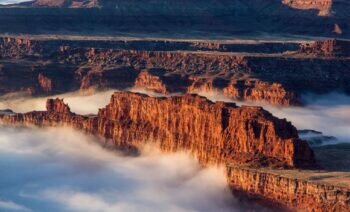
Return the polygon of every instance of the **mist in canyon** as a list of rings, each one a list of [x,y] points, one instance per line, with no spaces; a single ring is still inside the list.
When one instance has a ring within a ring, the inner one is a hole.
[[[243,105],[260,106],[280,118],[285,118],[289,121],[299,130],[315,130],[323,133],[323,135],[336,137],[337,139],[333,144],[341,142],[350,142],[350,119],[350,97],[342,93],[331,93],[320,95],[312,94],[310,93],[302,95],[302,101],[306,104],[302,107],[294,106],[284,107],[286,106],[276,106],[260,102],[244,102],[234,101],[228,97],[219,93],[208,93],[200,92],[198,94],[206,97],[212,101],[217,101],[234,102],[239,106]],[[301,135],[302,139],[303,135]]]
[[[350,142],[350,128],[350,113],[350,97],[341,93],[331,93],[324,95],[306,94],[302,96],[303,101],[306,105],[302,107],[288,106],[290,107],[276,106],[262,103],[252,102],[242,102],[234,101],[230,98],[219,93],[208,93],[200,92],[199,95],[207,97],[211,101],[217,101],[234,102],[238,105],[246,105],[261,106],[279,118],[285,118],[300,130],[308,129],[309,130],[315,130],[323,133],[324,135],[337,137],[339,142]],[[11,109],[15,112],[27,112],[35,110],[45,110],[45,103],[47,98],[63,98],[65,102],[69,105],[72,111],[79,114],[97,114],[98,110],[108,104],[111,96],[113,92],[119,92],[116,90],[109,90],[93,93],[88,93],[74,92],[48,97],[35,98],[29,97],[23,97],[17,94],[6,95],[0,97],[0,109]],[[153,97],[166,96],[164,95],[151,92],[141,88],[129,88],[128,91],[143,93]],[[179,94],[169,94],[172,95],[181,95]]]
[[[115,151],[109,150],[101,146],[99,138],[87,135],[69,128],[45,128],[47,129],[9,127],[1,126],[0,131],[0,167],[3,171],[0,180],[0,211],[142,211],[230,211],[234,209],[241,210],[244,206],[235,199],[227,187],[224,170],[220,168],[201,168],[196,161],[186,153],[164,154],[159,152],[155,147],[145,147],[139,157],[124,156]]]
[[[30,97],[23,95],[20,93],[13,93],[1,96],[0,97],[0,109],[10,109],[18,113],[23,113],[36,110],[37,111],[42,111],[46,110],[45,105],[47,98],[63,98],[65,102],[69,104],[71,111],[82,115],[89,114],[97,114],[99,108],[106,106],[109,102],[112,94],[118,90],[108,90],[104,91],[90,93],[82,92],[73,92],[47,97]]]
[[[218,101],[229,102],[234,102],[239,106],[245,105],[252,106],[261,106],[266,110],[270,112],[275,116],[281,118],[285,118],[289,121],[299,130],[311,130],[320,132],[325,136],[333,136],[337,139],[333,139],[331,143],[325,143],[327,144],[350,143],[350,119],[350,96],[339,92],[334,92],[322,95],[309,93],[303,94],[301,98],[304,103],[303,107],[297,106],[278,106],[269,104],[262,102],[243,102],[232,100],[232,98],[228,97],[221,93],[207,92],[197,92],[198,95],[203,96],[214,102]],[[151,96],[155,96],[154,93],[144,90],[137,90],[137,91]],[[301,138],[305,138],[315,136],[314,133],[305,134],[300,134]]]
[[[146,146],[138,157],[126,156],[119,152],[103,146],[103,139],[68,128],[30,128],[0,126],[0,168],[5,171],[0,179],[0,210],[11,211],[153,211],[216,211],[269,210],[251,202],[239,200],[232,196],[227,184],[224,169],[219,167],[202,168],[189,154],[183,152],[168,154],[161,153],[156,147]],[[106,105],[109,101],[113,90],[90,94],[75,92],[57,96],[67,102],[74,112],[84,114],[97,113],[98,109]],[[35,110],[45,110],[45,102],[47,98],[31,98],[12,94],[1,97],[0,109],[9,108],[17,112],[25,112]],[[133,91],[146,92],[143,90],[135,90]]]
[[[77,91],[63,94],[46,97],[29,97],[24,94],[20,92],[16,93],[11,93],[1,96],[0,97],[0,110],[5,109],[10,109],[18,113],[23,113],[33,111],[42,111],[46,110],[45,105],[47,98],[59,98],[64,99],[64,102],[68,104],[71,109],[71,111],[82,115],[89,114],[97,114],[99,108],[105,107],[109,102],[111,97],[114,92],[121,92],[118,90],[106,90],[96,92],[92,91],[84,92]],[[135,87],[124,90],[127,91],[146,94],[153,97],[160,97],[176,95],[182,95],[177,93],[167,95],[161,94],[155,92],[149,91],[143,88],[137,88]]]
[[[103,147],[103,142],[100,138],[88,135],[69,128],[24,128],[0,126],[0,168],[4,171],[0,180],[0,210],[13,211],[151,211],[222,211],[263,210],[260,206],[252,204],[252,202],[239,200],[231,194],[227,186],[224,170],[219,168],[201,168],[196,161],[186,153],[167,154],[161,153],[154,147],[145,147],[138,157],[127,156]],[[350,117],[345,115],[350,113],[350,97],[337,93],[325,95],[314,95],[308,94],[303,97],[307,105],[303,107],[282,107],[267,105],[261,105],[275,116],[288,119],[299,129],[313,129],[338,138],[339,142],[350,142]],[[109,101],[113,90],[89,94],[76,92],[59,95],[71,107],[72,111],[81,114],[96,114],[99,108],[104,107]],[[0,109],[11,109],[17,112],[26,112],[34,110],[45,110],[45,102],[47,98],[31,98],[18,95],[7,95],[0,98]],[[223,95],[200,93],[213,101],[233,101]],[[132,90],[153,96],[158,95],[141,89]],[[248,102],[237,102],[238,105],[253,104]]]

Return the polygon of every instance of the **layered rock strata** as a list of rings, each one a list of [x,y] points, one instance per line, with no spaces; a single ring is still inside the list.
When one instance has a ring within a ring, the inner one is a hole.
[[[91,45],[97,48],[84,48],[89,44],[82,41],[48,41],[7,38],[0,41],[0,94],[23,91],[36,95],[44,95],[77,90],[106,89],[127,89],[135,86],[161,93],[199,93],[210,92],[223,94],[234,99],[244,101],[262,101],[273,104],[284,105],[298,105],[302,103],[300,98],[301,94],[309,92],[321,94],[340,90],[350,94],[350,72],[349,42],[342,40],[333,40],[302,43],[299,50],[295,50],[293,45],[286,53],[271,53],[203,52],[196,49],[192,51],[174,51],[191,45],[201,48],[220,48],[213,44],[204,42],[200,43],[190,42],[160,42],[151,47],[155,43],[147,41],[131,44],[135,41],[126,42],[116,41],[91,41]],[[251,49],[258,48],[260,44],[249,44]],[[141,49],[149,48],[152,50],[131,50],[127,48]],[[163,48],[169,51],[152,51]],[[105,49],[108,44],[113,47]],[[81,45],[85,47],[73,47]]]
[[[232,103],[213,103],[202,97],[195,95],[189,95],[172,97],[154,98],[144,95],[125,92],[127,93],[116,93],[112,96],[111,101],[105,108],[100,109],[97,117],[86,117],[71,113],[69,107],[59,99],[47,101],[47,112],[34,112],[12,116],[1,116],[1,120],[6,123],[30,123],[41,126],[46,126],[63,124],[68,125],[94,133],[97,133],[108,139],[112,139],[117,146],[132,146],[139,147],[148,142],[156,143],[163,151],[177,151],[182,150],[192,152],[203,164],[216,164],[232,162],[258,166],[301,167],[314,165],[313,152],[305,142],[299,139],[295,128],[287,120],[277,118],[260,107],[250,107],[246,106],[238,107]]]
[[[270,204],[277,205],[279,204],[287,208],[298,211],[323,212],[333,211],[334,212],[350,211],[350,186],[340,186],[324,182],[315,182],[315,180],[313,179],[332,178],[332,173],[329,172],[324,174],[320,171],[315,171],[314,176],[304,179],[303,175],[308,175],[308,172],[304,173],[301,171],[291,171],[289,175],[285,174],[280,170],[252,169],[250,168],[232,165],[229,165],[227,175],[229,185],[234,192],[243,193],[248,196],[255,199],[270,200]],[[344,176],[348,175],[346,172]]]
[[[317,41],[316,42],[309,44],[305,44],[301,45],[299,52],[302,53],[309,55],[321,56],[326,57],[349,57],[350,55],[350,42],[346,41],[339,40],[333,39],[335,40]]]

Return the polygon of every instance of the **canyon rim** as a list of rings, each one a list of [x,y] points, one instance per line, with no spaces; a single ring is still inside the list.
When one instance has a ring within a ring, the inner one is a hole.
[[[56,0],[0,1],[0,168],[3,172],[0,178],[0,211],[232,211],[350,211],[350,33],[350,3],[342,0],[146,0]]]

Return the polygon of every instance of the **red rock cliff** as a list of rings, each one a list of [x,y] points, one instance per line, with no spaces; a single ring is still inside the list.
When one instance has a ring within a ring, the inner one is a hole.
[[[227,167],[227,179],[230,186],[234,192],[243,193],[255,199],[270,200],[274,205],[279,204],[293,211],[326,212],[330,211],[337,212],[350,211],[350,190],[349,188],[336,185],[325,183],[315,182],[309,179],[304,179],[299,175],[305,175],[305,173],[298,171],[294,171],[288,176],[282,173],[281,170],[275,171],[277,170],[254,169],[232,165]]]
[[[333,40],[316,41],[310,44],[305,44],[301,45],[299,52],[304,54],[320,56],[327,57],[349,57],[350,55],[350,41],[331,39]]]
[[[269,165],[294,167],[313,166],[314,162],[313,152],[306,143],[298,138],[295,128],[285,120],[276,118],[260,107],[238,107],[234,104],[230,104],[221,102],[213,103],[202,97],[195,95],[189,95],[174,97],[155,98],[144,95],[125,92],[126,93],[115,93],[106,107],[99,110],[98,116],[83,116],[72,113],[67,105],[60,99],[48,99],[47,104],[47,111],[22,114],[0,115],[0,121],[9,124],[33,124],[41,126],[49,126],[66,125],[104,136],[108,140],[113,142],[116,147],[127,148],[139,148],[148,143],[153,143],[157,145],[164,151],[172,152],[177,151],[187,151],[194,155],[203,165],[214,164],[225,164],[227,168],[227,180],[233,192],[242,192],[246,195],[260,198],[264,201],[272,201],[290,209],[299,209],[307,211],[345,211],[349,209],[349,189],[302,180],[295,175],[304,175],[298,170],[289,170],[296,174],[289,174],[296,177],[287,177],[282,174],[284,170],[267,168],[257,168]]]
[[[1,120],[7,123],[31,123],[44,126],[62,124],[69,125],[95,133],[96,132],[108,139],[112,139],[117,146],[140,147],[149,142],[157,144],[163,151],[188,151],[195,155],[203,164],[236,163],[242,163],[254,166],[274,166],[301,167],[314,165],[313,152],[306,143],[298,138],[297,132],[290,122],[275,117],[260,107],[237,106],[231,103],[213,103],[202,97],[195,95],[189,95],[165,98],[155,98],[144,95],[125,92],[127,93],[116,93],[112,96],[111,101],[105,108],[99,110],[98,116],[91,118],[77,115],[70,112],[69,107],[64,104],[62,100],[47,100],[47,112],[35,112],[10,116],[2,116]]]

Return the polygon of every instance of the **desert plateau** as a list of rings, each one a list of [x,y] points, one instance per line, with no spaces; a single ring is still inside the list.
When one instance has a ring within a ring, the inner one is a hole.
[[[0,211],[89,211],[93,212],[156,211],[247,211],[279,211],[342,212],[350,211],[350,12],[350,2],[343,0],[176,0],[0,0],[0,178]]]

